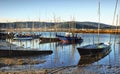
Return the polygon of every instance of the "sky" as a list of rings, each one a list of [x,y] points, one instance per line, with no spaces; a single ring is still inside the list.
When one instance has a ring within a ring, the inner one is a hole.
[[[85,21],[98,22],[98,17],[99,19],[98,12],[98,0],[0,0],[0,22],[8,22],[25,21],[55,21],[54,18],[60,22],[63,21],[69,21],[73,20],[83,22]],[[101,21],[99,22],[107,24],[112,24],[113,16],[114,13],[116,0],[100,0],[100,17]],[[118,3],[117,14],[120,13],[120,0]]]

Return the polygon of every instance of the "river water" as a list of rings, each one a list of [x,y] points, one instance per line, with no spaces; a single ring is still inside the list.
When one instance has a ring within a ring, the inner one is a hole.
[[[99,36],[100,42],[108,43],[111,36],[111,48],[109,53],[100,55],[96,58],[97,57],[84,57],[82,58],[79,53],[78,54],[77,47],[78,47],[89,44],[97,43],[98,41],[98,34],[84,34],[78,33],[78,36],[82,36],[80,37],[84,40],[83,41],[82,43],[72,44],[65,44],[58,42],[54,42],[42,43],[41,44],[39,39],[30,40],[18,41],[12,41],[6,40],[8,41],[19,46],[23,46],[24,44],[24,48],[35,48],[41,50],[52,50],[53,52],[52,54],[48,55],[31,56],[29,57],[17,57],[9,58],[15,60],[20,59],[37,60],[39,61],[44,60],[44,62],[35,64],[31,64],[15,65],[17,64],[10,65],[3,67],[0,68],[0,70],[17,70],[21,70],[36,69],[51,68],[61,67],[65,66],[78,65],[95,65],[99,64],[100,65],[106,65],[119,66],[120,64],[120,45],[119,43],[120,39],[120,35],[111,34],[100,34]],[[42,36],[45,37],[55,37],[55,33],[53,32],[41,32]],[[63,32],[61,33],[57,33],[63,35],[66,34]],[[5,59],[7,58],[3,58],[1,59]]]

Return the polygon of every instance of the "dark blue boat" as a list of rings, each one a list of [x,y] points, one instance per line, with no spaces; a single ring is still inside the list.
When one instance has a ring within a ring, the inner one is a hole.
[[[110,46],[112,45],[103,43],[97,43],[99,44],[94,44],[82,46],[77,48],[79,53],[81,56],[84,55],[90,55],[97,54],[101,52],[108,51],[106,50],[110,49]]]

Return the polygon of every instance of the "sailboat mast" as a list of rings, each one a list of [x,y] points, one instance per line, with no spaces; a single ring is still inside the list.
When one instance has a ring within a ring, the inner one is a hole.
[[[114,20],[115,20],[116,13],[118,2],[118,0],[116,0],[116,3],[114,13],[113,17],[112,26],[114,24]],[[110,37],[109,44],[111,41],[111,35],[110,33]]]
[[[98,22],[99,20],[98,25],[98,44],[100,40],[99,30],[100,28],[100,0],[99,0],[98,5]]]

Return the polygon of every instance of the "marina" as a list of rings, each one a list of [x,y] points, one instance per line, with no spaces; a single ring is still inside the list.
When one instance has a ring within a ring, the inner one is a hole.
[[[27,0],[23,0],[25,1],[19,0],[9,0],[11,1],[5,0],[0,0],[0,10],[1,8],[0,17],[0,70],[0,74],[120,74],[120,14],[119,10],[120,4],[119,0],[105,0],[107,1],[99,0],[69,0],[71,1],[63,0]]]

